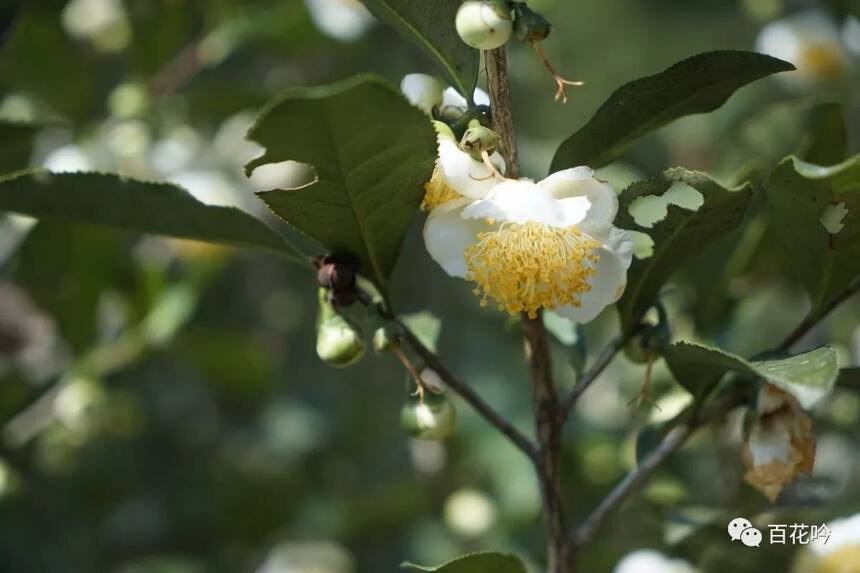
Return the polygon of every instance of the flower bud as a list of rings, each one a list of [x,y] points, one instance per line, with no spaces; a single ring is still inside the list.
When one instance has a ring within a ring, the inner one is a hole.
[[[456,29],[460,37],[467,45],[480,50],[492,50],[504,45],[510,38],[512,34],[513,24],[510,10],[504,0],[465,0],[458,10],[455,21]]]
[[[400,348],[400,339],[398,334],[393,328],[388,325],[384,325],[376,329],[373,336],[373,348],[376,353],[388,352]]]
[[[432,116],[435,109],[442,105],[444,86],[434,77],[429,75],[417,73],[413,73],[403,77],[400,86],[401,91],[409,102],[423,111],[428,115]]]
[[[340,306],[348,306],[354,302],[357,296],[356,285],[357,275],[354,264],[349,260],[329,254],[318,258],[315,262],[317,269],[317,282],[319,286],[327,290],[329,300]]]
[[[317,332],[316,350],[320,359],[327,364],[334,367],[346,367],[354,364],[360,360],[364,353],[364,342],[360,331],[343,317],[335,311],[328,300],[328,294],[324,289],[320,289],[320,311]]]
[[[551,31],[551,25],[545,17],[529,8],[525,2],[517,2],[513,4],[514,24],[514,37],[518,40],[525,43],[529,43],[541,41],[547,38]]]
[[[456,422],[456,413],[450,401],[443,395],[424,392],[423,399],[419,397],[411,397],[401,410],[401,425],[408,434],[414,438],[425,440],[442,440],[451,434]]]
[[[499,142],[499,137],[490,129],[481,125],[478,120],[472,120],[470,123],[461,140],[460,145],[462,149],[472,155],[475,159],[480,161],[482,152],[485,151],[491,153],[496,150]]]

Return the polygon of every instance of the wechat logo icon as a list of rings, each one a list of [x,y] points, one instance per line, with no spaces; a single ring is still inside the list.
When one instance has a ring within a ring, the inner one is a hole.
[[[736,541],[740,540],[746,547],[759,547],[763,537],[761,531],[753,527],[750,521],[744,518],[739,517],[732,520],[728,525],[728,533],[732,541]]]

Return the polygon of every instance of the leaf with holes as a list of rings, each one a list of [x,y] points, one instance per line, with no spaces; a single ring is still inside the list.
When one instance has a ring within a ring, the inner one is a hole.
[[[434,573],[527,573],[525,567],[519,557],[509,554],[490,552],[484,552],[465,555],[437,567],[423,567],[409,563],[403,563],[402,568]]]
[[[811,316],[818,316],[860,276],[860,154],[840,164],[832,167],[821,167],[790,157],[782,161],[766,182],[771,227],[780,244],[788,265],[795,276],[805,287],[812,300]]]
[[[62,173],[54,174],[43,171],[29,171],[16,173],[0,179],[0,209],[40,218],[55,219],[113,227],[141,232],[266,250],[283,255],[300,264],[307,265],[307,257],[264,223],[237,208],[205,205],[181,188],[170,184],[138,181],[114,175],[95,173]]]
[[[477,81],[479,66],[479,52],[465,44],[460,38],[455,27],[455,17],[462,0],[363,0],[368,8],[378,17],[425,50],[441,64],[449,79],[459,92],[470,99]]]
[[[677,381],[695,395],[708,390],[726,372],[735,371],[763,379],[795,397],[805,410],[812,407],[832,390],[839,374],[837,351],[826,345],[797,355],[774,358],[750,360],[719,349],[682,341],[669,346],[664,354],[668,366]]]
[[[247,136],[265,148],[265,153],[245,166],[248,173],[261,165],[291,160],[309,164],[316,170],[315,182],[297,189],[278,189],[258,194],[273,211],[297,229],[320,243],[333,253],[355,257],[363,274],[383,288],[394,265],[407,227],[423,196],[423,185],[431,176],[436,153],[435,132],[426,116],[407,102],[398,91],[379,79],[368,76],[360,76],[331,86],[291,90],[264,110]]]
[[[754,81],[775,73],[793,70],[793,66],[787,62],[758,53],[739,51],[716,51],[697,55],[684,60],[658,74],[630,82],[617,89],[584,126],[562,143],[554,156],[550,172],[581,165],[599,168],[615,160],[637,139],[684,116],[712,111],[722,106],[736,90]]]
[[[653,242],[652,254],[646,258],[634,260],[628,272],[628,284],[618,306],[623,326],[627,329],[635,327],[645,313],[658,298],[660,289],[678,268],[701,253],[704,248],[741,224],[752,192],[748,184],[732,189],[725,188],[704,174],[679,168],[673,168],[652,179],[632,184],[621,194],[616,226],[648,235]],[[656,203],[663,201],[659,207],[665,210],[665,217],[655,222],[639,223],[630,211],[630,206],[650,200]],[[691,209],[690,198],[696,191],[700,194],[701,205]],[[670,203],[666,202],[670,195],[676,198]]]

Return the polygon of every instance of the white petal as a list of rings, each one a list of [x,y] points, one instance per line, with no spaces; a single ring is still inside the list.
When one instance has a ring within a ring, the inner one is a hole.
[[[553,173],[538,184],[548,191],[555,197],[570,205],[565,207],[571,217],[578,220],[568,224],[575,224],[583,219],[580,214],[582,203],[582,198],[586,198],[590,204],[584,218],[590,220],[597,220],[610,222],[615,218],[618,208],[618,202],[616,194],[610,185],[595,178],[593,170],[585,166],[581,166]]]
[[[477,105],[484,105],[489,106],[491,102],[489,94],[484,90],[478,87],[476,87],[474,91],[474,103]]]
[[[556,309],[557,313],[578,323],[586,323],[596,318],[605,307],[619,299],[623,293],[627,279],[627,270],[632,259],[632,242],[624,231],[616,228],[611,229],[607,243],[596,251],[600,259],[593,265],[597,273],[591,278],[591,290],[582,296],[580,307],[567,306]]]
[[[444,90],[442,102],[440,106],[440,112],[442,116],[447,119],[454,120],[461,116],[468,108],[468,103],[464,97],[452,87],[450,87]]]
[[[432,211],[425,222],[423,234],[426,248],[431,257],[451,276],[463,278],[467,271],[464,257],[464,253],[467,247],[475,242],[479,232],[489,230],[490,226],[483,220],[466,219],[462,217],[463,210],[469,204],[469,200],[458,200],[441,205]]]
[[[548,192],[529,180],[525,179],[516,180],[506,179],[496,185],[485,199],[476,201],[464,209],[462,217],[477,219],[489,219],[500,223],[505,222],[522,223],[531,222],[542,223],[558,227],[565,226],[564,213],[561,203],[553,198]]]
[[[466,197],[477,199],[485,197],[498,181],[483,162],[477,161],[459,148],[456,142],[443,138],[439,138],[438,148],[441,173],[446,183],[453,189]],[[504,161],[498,153],[494,153],[491,157],[491,161],[502,174],[505,170]]]
[[[434,77],[426,74],[414,73],[403,77],[400,86],[401,91],[409,102],[423,111],[428,115],[432,114],[433,108],[441,105],[443,98],[443,87],[440,81]]]

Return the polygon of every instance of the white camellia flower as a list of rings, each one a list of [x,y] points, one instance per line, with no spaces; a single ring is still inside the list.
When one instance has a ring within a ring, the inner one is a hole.
[[[755,46],[758,51],[789,62],[795,65],[798,70],[785,74],[780,74],[776,77],[788,85],[798,88],[812,87],[823,82],[832,82],[843,78],[852,67],[852,62],[840,35],[840,30],[830,16],[818,10],[807,10],[770,23],[761,30]]]
[[[810,543],[799,553],[791,573],[855,573],[860,571],[860,513],[845,518],[838,519],[826,524],[827,531],[818,531],[815,540]]]
[[[473,172],[449,182],[453,191],[466,197],[437,203],[425,223],[424,240],[429,253],[449,275],[476,282],[483,306],[489,297],[510,314],[525,312],[534,317],[540,308],[552,309],[575,322],[588,322],[620,297],[626,284],[626,273],[632,259],[632,243],[626,232],[611,225],[618,208],[616,194],[609,185],[595,178],[590,167],[578,167],[555,173],[538,183],[525,179],[482,179]],[[440,142],[440,165],[444,161]],[[457,175],[466,171],[460,166]]]
[[[641,549],[632,552],[625,556],[614,568],[613,573],[696,573],[699,571],[684,559],[673,559],[668,557],[657,551],[649,549]]]

